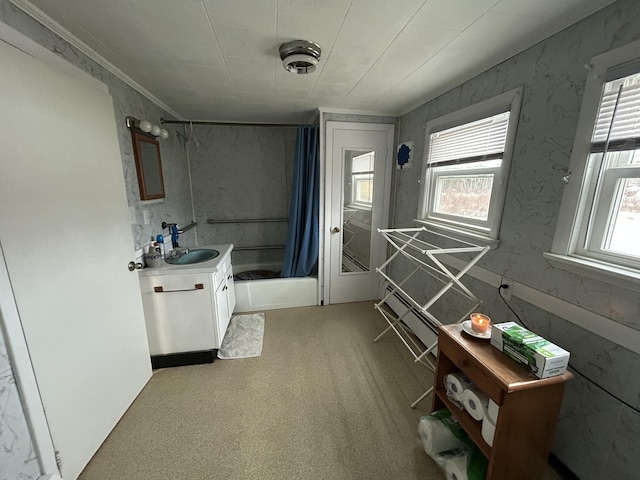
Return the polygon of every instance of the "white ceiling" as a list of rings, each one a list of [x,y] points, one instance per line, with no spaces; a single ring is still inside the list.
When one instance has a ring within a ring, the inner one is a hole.
[[[607,5],[615,0],[179,0],[10,0],[180,118],[194,120],[280,123],[308,122],[317,107],[399,114],[418,106]],[[279,44],[294,39],[311,40],[323,48],[318,71],[308,75],[295,75],[284,71],[278,53]]]

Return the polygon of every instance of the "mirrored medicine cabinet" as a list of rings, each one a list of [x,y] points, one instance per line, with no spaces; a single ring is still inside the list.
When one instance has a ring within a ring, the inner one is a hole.
[[[132,128],[131,130],[136,168],[141,200],[149,200],[165,198],[165,193],[159,143],[155,138],[136,129]]]

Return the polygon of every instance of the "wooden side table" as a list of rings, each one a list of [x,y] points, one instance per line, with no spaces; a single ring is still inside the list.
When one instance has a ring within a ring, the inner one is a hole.
[[[432,411],[448,408],[488,460],[487,480],[539,480],[542,476],[547,463],[564,392],[565,382],[574,376],[568,371],[561,375],[541,380],[491,345],[488,340],[477,339],[464,333],[460,324],[441,326],[438,339],[438,355],[435,375]],[[462,410],[447,397],[443,380],[448,373],[462,372],[500,407],[492,447],[487,444],[481,434],[481,422],[474,420],[466,411]]]

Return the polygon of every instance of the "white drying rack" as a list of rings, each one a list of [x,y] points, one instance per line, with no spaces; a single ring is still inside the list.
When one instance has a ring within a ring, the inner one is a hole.
[[[426,317],[435,329],[444,323],[460,323],[469,317],[482,302],[461,282],[461,278],[490,250],[489,246],[480,246],[429,230],[423,226],[416,228],[388,229],[378,229],[378,231],[396,251],[376,270],[389,283],[390,291],[374,306],[390,325],[374,339],[374,343],[390,330],[394,331],[414,357],[415,361],[427,366],[431,371],[435,371],[435,365],[429,360],[428,355],[437,345],[437,341],[425,347],[416,341],[413,334],[401,321],[414,310]],[[429,309],[450,290],[453,290],[472,301],[474,305],[455,322],[441,322]],[[402,287],[413,276],[420,271],[426,273],[443,285],[426,303],[421,304],[410,296]],[[415,266],[414,270],[400,281],[394,280],[386,271],[390,263],[400,256],[405,257]],[[399,292],[410,305],[403,314],[396,315],[390,309],[383,306],[388,299]],[[456,254],[474,254],[471,260],[463,260],[457,273],[453,273],[437,256],[450,255],[461,261]],[[419,238],[424,232],[463,246],[451,248],[439,247]],[[410,405],[413,408],[433,391],[432,386]]]

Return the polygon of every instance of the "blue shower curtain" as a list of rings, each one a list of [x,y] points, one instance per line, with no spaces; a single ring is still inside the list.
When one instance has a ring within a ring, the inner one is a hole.
[[[295,156],[289,218],[288,232],[281,277],[304,277],[309,275],[313,270],[317,262],[319,247],[319,127],[312,125],[300,125],[297,129],[296,152]]]

